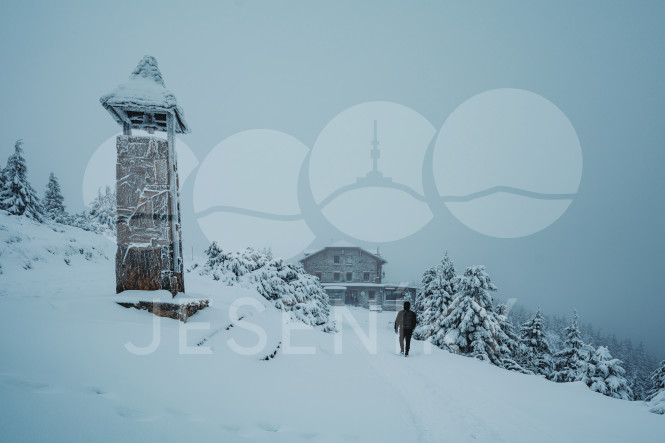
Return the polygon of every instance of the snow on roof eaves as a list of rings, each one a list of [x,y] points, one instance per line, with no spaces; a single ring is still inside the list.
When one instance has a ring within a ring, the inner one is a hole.
[[[329,247],[349,247],[354,248],[358,247],[358,246],[354,244],[347,241],[341,240],[343,241],[338,241],[328,246]]]
[[[387,260],[380,256],[370,252],[356,245],[349,242],[343,241],[338,241],[322,248],[317,250],[308,249],[306,254],[301,258],[297,261],[302,262],[311,257],[327,249],[334,249],[349,248],[358,249],[367,254],[381,261],[382,264],[386,264]]]
[[[154,57],[146,56],[139,63],[137,67],[132,73],[128,81],[117,86],[114,90],[100,98],[101,103],[119,124],[123,125],[123,120],[113,108],[128,110],[174,112],[177,120],[175,129],[177,133],[190,133],[189,128],[184,118],[184,110],[178,105],[174,94],[166,88]]]

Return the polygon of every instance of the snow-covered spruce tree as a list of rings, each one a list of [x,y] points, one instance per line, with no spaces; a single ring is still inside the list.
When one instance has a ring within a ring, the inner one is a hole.
[[[626,373],[621,364],[621,360],[612,357],[607,347],[600,346],[590,357],[584,373],[583,380],[592,391],[597,392],[610,397],[628,400],[632,400],[633,396],[627,380],[622,376]]]
[[[523,363],[525,357],[526,349],[522,343],[514,325],[513,325],[508,316],[509,309],[506,304],[501,304],[495,307],[501,327],[507,338],[500,344],[509,350],[509,354],[502,356],[502,367],[509,370],[529,374],[534,374],[531,370],[527,369]]]
[[[635,380],[633,388],[634,395],[636,399],[646,399],[651,385],[650,377],[653,370],[649,365],[647,354],[645,350],[643,342],[640,342],[633,352],[633,355],[631,356],[634,374],[633,376]]]
[[[112,190],[110,186],[106,186],[103,194],[100,188],[98,191],[98,196],[91,202],[89,211],[90,219],[104,230],[111,231],[114,235],[116,232],[116,193]]]
[[[5,168],[1,167],[0,168],[0,192],[1,192],[4,186],[5,180],[4,175],[5,177]],[[4,209],[2,206],[2,202],[0,199],[0,209]]]
[[[651,382],[651,386],[647,393],[646,400],[649,401],[653,400],[659,393],[665,392],[665,360],[660,363],[658,368],[652,373],[650,378]]]
[[[520,341],[523,346],[525,351],[522,363],[527,369],[551,379],[553,367],[552,353],[550,346],[546,338],[544,323],[544,319],[539,306],[536,313],[532,319],[521,326],[520,335]]]
[[[425,301],[431,296],[430,289],[433,280],[437,278],[436,266],[426,269],[421,278],[420,289],[417,291],[416,298],[413,309],[416,314],[422,323],[422,321],[425,317]],[[414,335],[417,335],[417,331],[414,331]]]
[[[437,277],[436,266],[426,269],[420,280],[420,287],[416,293],[416,301],[413,305],[413,310],[418,317],[418,325],[413,333],[413,337],[418,340],[422,340],[424,339],[422,331],[423,320],[428,316],[425,312],[425,305],[429,300],[432,295],[431,291],[432,283]]]
[[[646,398],[650,405],[649,411],[658,414],[665,414],[665,361],[662,361],[657,369],[653,373],[651,376],[651,380],[652,384],[649,390]]]
[[[555,369],[551,379],[557,382],[570,382],[579,381],[583,379],[590,356],[588,348],[581,338],[581,334],[578,325],[578,318],[577,313],[575,310],[573,324],[565,329],[567,338],[563,349],[554,355]]]
[[[64,200],[59,183],[55,176],[51,171],[43,199],[44,214],[46,217],[59,223],[63,223],[66,221],[67,215],[65,211]]]
[[[255,250],[251,248],[247,248],[242,251],[227,252],[222,250],[215,241],[205,251],[208,258],[205,266],[201,272],[203,274],[211,274],[215,280],[220,280],[225,283],[231,285],[237,282],[244,281],[243,277],[253,272],[266,265],[270,260],[267,255]]]
[[[437,335],[441,328],[441,323],[445,317],[449,306],[455,296],[456,292],[458,277],[451,259],[446,252],[441,262],[438,266],[426,270],[421,281],[421,288],[416,298],[416,313],[419,319],[419,324],[414,332],[414,338],[421,340],[425,340],[434,336],[432,343],[439,347],[444,343],[438,339],[442,337]]]
[[[43,208],[34,190],[27,179],[27,166],[25,158],[23,157],[22,140],[18,140],[15,144],[15,152],[8,158],[7,165],[3,171],[3,184],[0,190],[0,208],[5,210],[14,215],[24,215],[38,221],[43,221]]]
[[[491,282],[490,277],[486,274],[484,266],[473,266],[466,269],[464,274],[459,280],[459,291],[448,308],[448,313],[441,323],[442,327],[432,339],[442,343],[453,352],[472,356],[481,360],[487,360],[498,366],[502,366],[503,357],[511,355],[505,344],[509,339],[501,328],[499,316],[494,310],[490,291],[496,291],[496,287]]]

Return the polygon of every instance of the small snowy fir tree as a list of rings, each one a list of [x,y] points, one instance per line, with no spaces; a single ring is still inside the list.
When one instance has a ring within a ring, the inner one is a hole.
[[[98,191],[98,196],[91,202],[89,211],[90,219],[104,230],[108,231],[114,234],[116,233],[116,193],[112,190],[110,186],[106,186],[103,194],[100,188]]]
[[[18,140],[15,144],[15,152],[8,158],[7,165],[3,171],[3,184],[0,190],[0,208],[5,210],[14,215],[24,215],[38,221],[42,221],[43,217],[43,208],[34,190],[27,179],[27,166],[25,158],[23,157],[22,140]]]
[[[536,313],[532,319],[521,326],[520,335],[520,341],[524,347],[525,353],[522,362],[526,368],[538,374],[543,375],[549,379],[552,375],[553,364],[551,348],[546,338],[544,323],[544,319],[539,306]]]
[[[441,324],[447,313],[448,307],[455,296],[458,277],[451,259],[446,252],[440,264],[425,271],[421,281],[421,288],[416,297],[416,313],[419,319],[419,324],[414,332],[414,337],[422,341],[432,337],[432,343],[439,347],[443,346],[442,335],[438,333],[441,329]]]
[[[645,400],[649,401],[653,400],[659,393],[665,392],[665,360],[660,362],[660,366],[652,373],[650,378],[652,383]]]
[[[592,391],[597,392],[610,397],[627,400],[632,400],[632,393],[627,380],[622,376],[626,373],[621,364],[621,360],[612,357],[607,347],[601,346],[591,355],[585,371],[583,380]]]
[[[4,176],[5,174],[5,168],[0,167],[0,192],[1,192],[4,186],[5,180]],[[1,200],[0,203],[0,209],[3,209]]]
[[[635,398],[643,400],[647,398],[651,383],[650,377],[653,370],[653,366],[650,366],[644,346],[644,343],[640,342],[633,352],[631,356],[634,374],[633,377],[635,380],[633,390]]]
[[[665,361],[662,361],[657,369],[653,373],[651,376],[652,385],[647,394],[646,400],[650,402],[650,412],[661,414],[665,414]]]
[[[501,328],[499,316],[494,310],[490,292],[497,289],[486,272],[484,266],[473,266],[466,269],[464,274],[459,281],[459,292],[452,302],[448,310],[448,314],[441,323],[442,329],[432,338],[437,342],[441,342],[453,352],[469,355],[479,359],[489,361],[496,365],[501,366],[504,357],[511,354],[505,344],[509,339]]]
[[[505,336],[504,340],[501,344],[510,351],[502,357],[502,367],[509,370],[529,374],[534,374],[522,364],[525,359],[526,349],[521,342],[515,327],[508,317],[509,307],[505,304],[501,304],[495,307],[500,324]]]
[[[588,350],[587,345],[583,342],[579,328],[577,312],[575,310],[573,323],[565,329],[567,338],[563,349],[555,354],[555,370],[553,374],[553,380],[557,382],[570,382],[579,381],[583,379],[588,361],[590,356]]]
[[[51,171],[49,178],[43,200],[44,213],[46,217],[59,223],[63,223],[66,221],[67,215],[65,211],[64,200],[59,183],[55,176]]]

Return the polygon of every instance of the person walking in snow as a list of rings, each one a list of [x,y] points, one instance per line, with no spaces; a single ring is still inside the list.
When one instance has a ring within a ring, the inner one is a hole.
[[[410,310],[410,302],[406,301],[404,304],[404,309],[398,312],[395,322],[395,334],[399,333],[400,352],[407,356],[409,352],[411,339],[413,332],[417,323],[417,317],[415,313]],[[406,349],[404,345],[406,339]]]

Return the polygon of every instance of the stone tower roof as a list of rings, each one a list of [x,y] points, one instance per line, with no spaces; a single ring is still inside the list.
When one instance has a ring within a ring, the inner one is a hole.
[[[161,121],[161,116],[170,113],[174,113],[174,132],[179,133],[189,133],[190,130],[184,118],[184,112],[178,104],[174,94],[165,87],[164,81],[155,57],[145,55],[131,74],[128,81],[117,86],[114,90],[100,98],[100,102],[119,124],[129,123],[134,128],[143,129],[148,125],[153,125],[154,129],[165,130],[166,121]],[[155,117],[148,123],[138,122],[136,114],[147,114]]]

